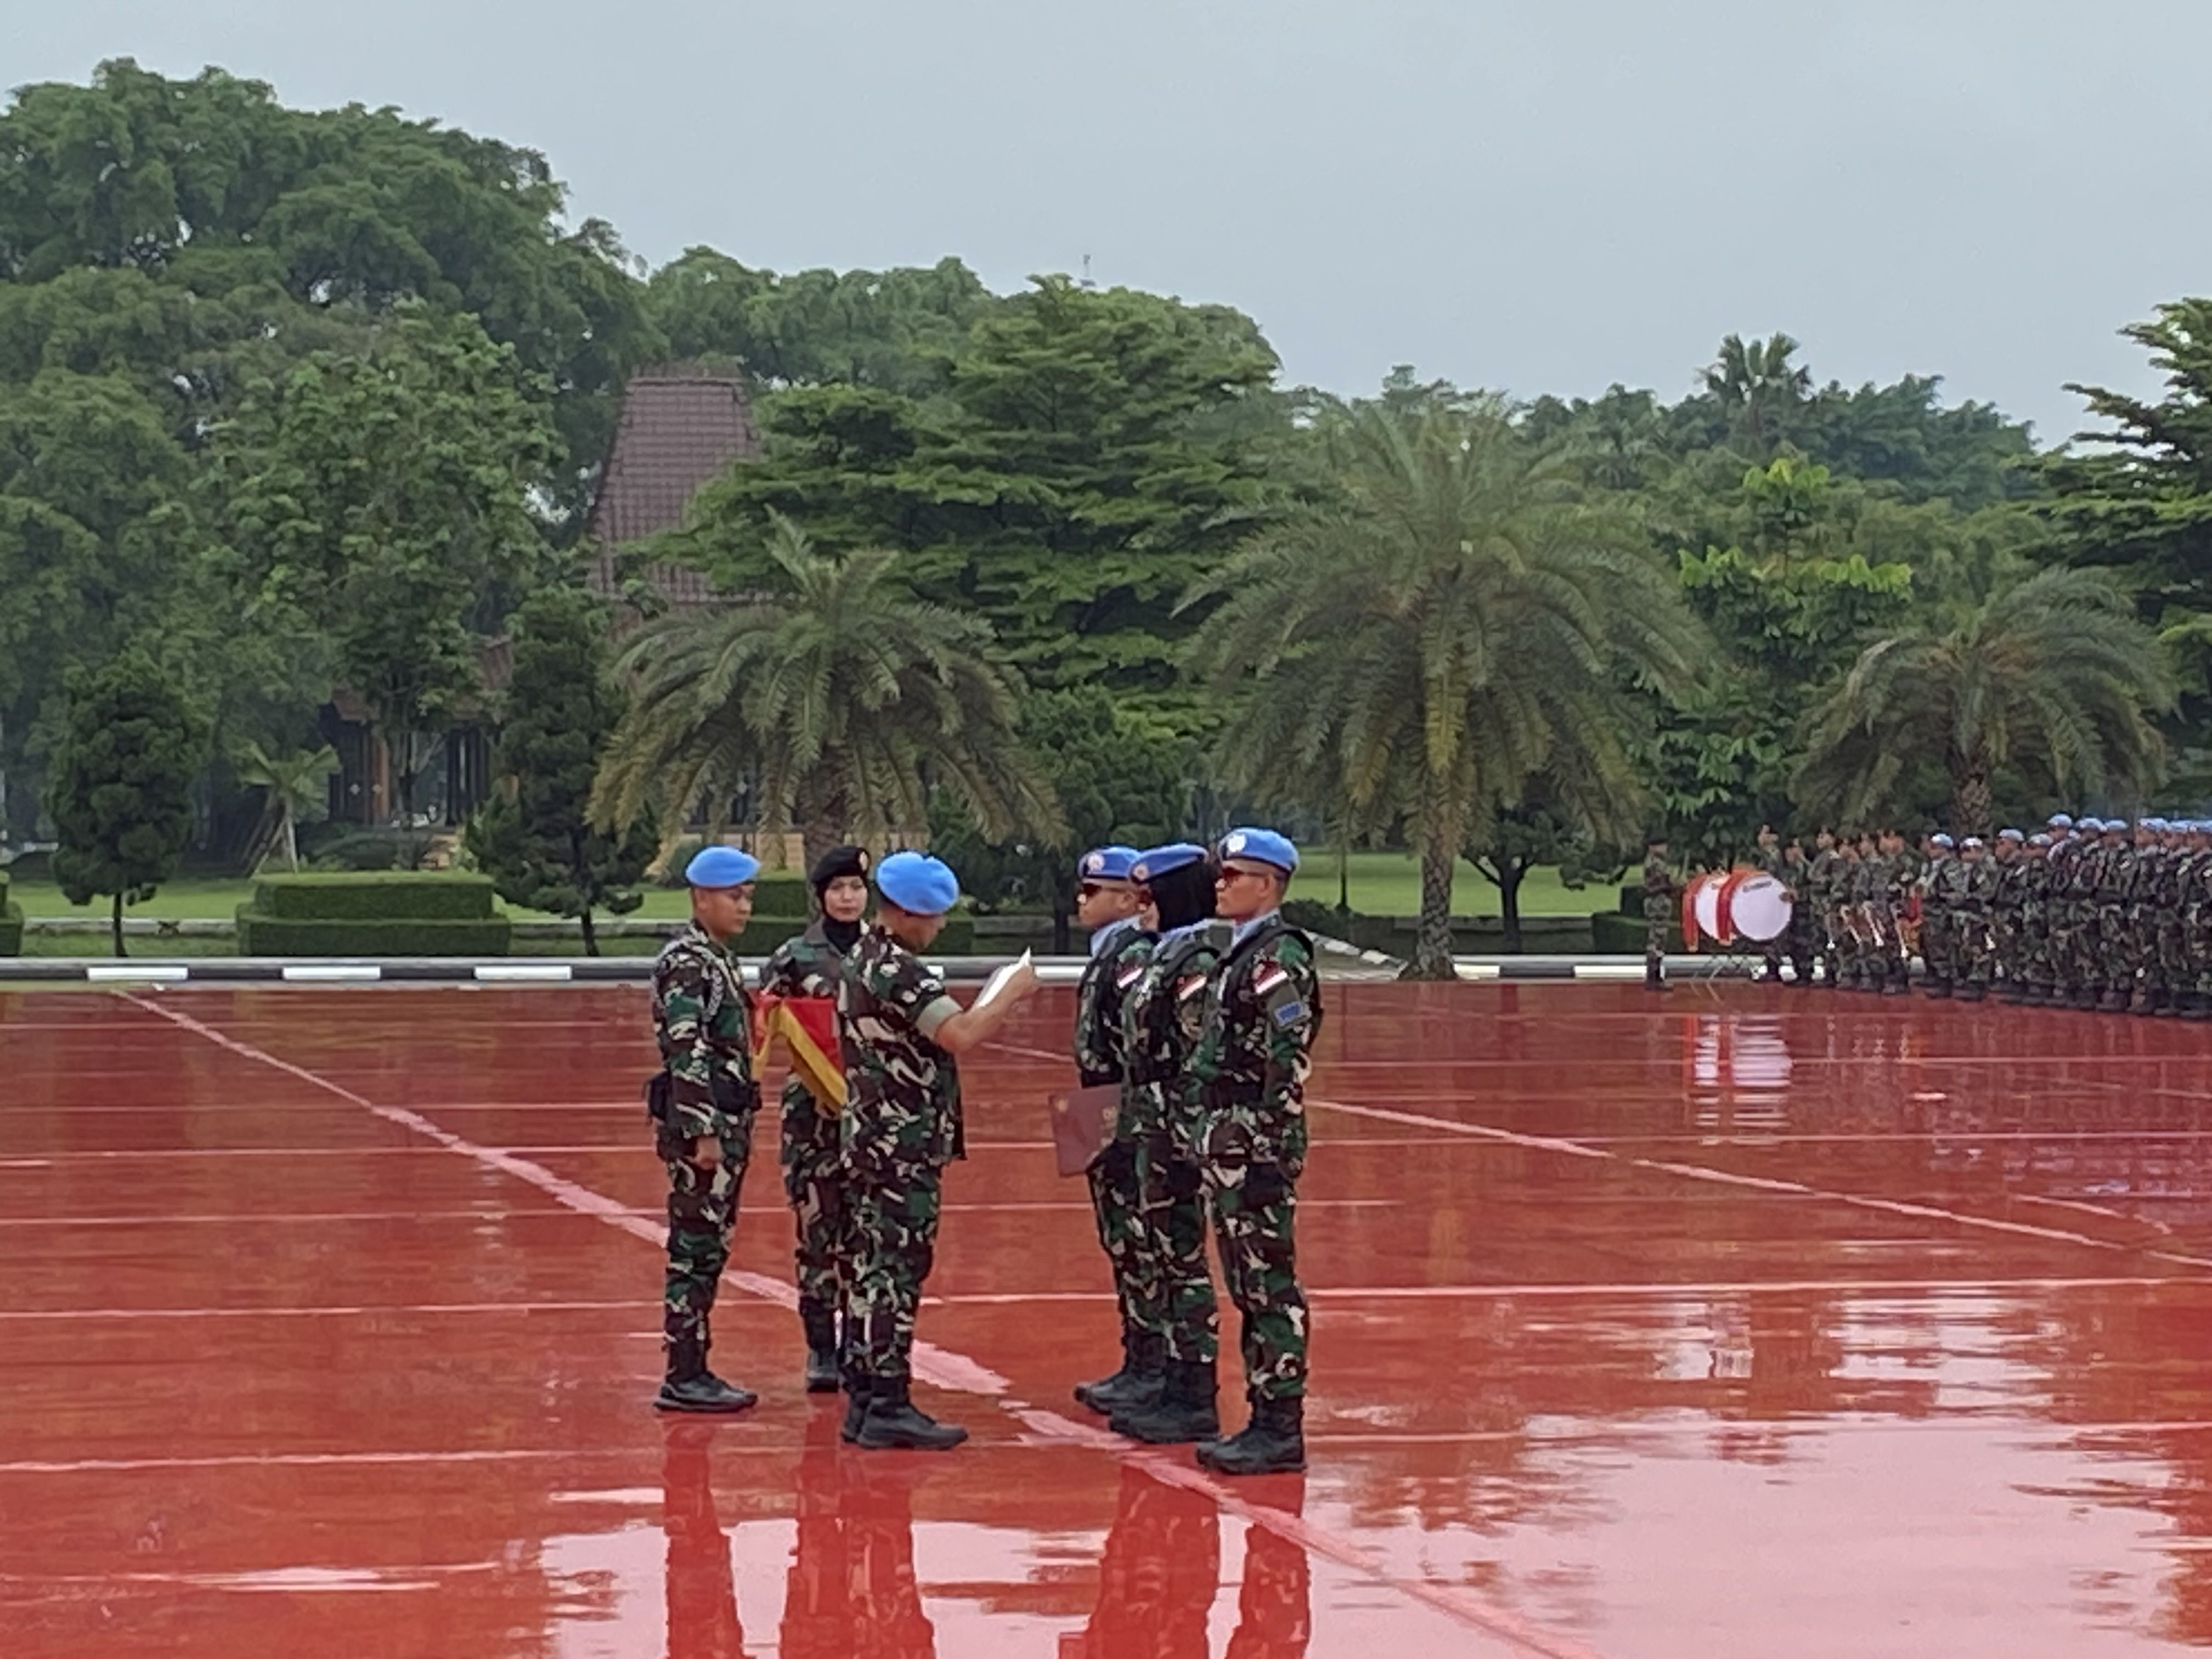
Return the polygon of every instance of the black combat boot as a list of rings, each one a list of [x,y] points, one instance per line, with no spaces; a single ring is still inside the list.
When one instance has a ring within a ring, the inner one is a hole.
[[[808,1351],[805,1375],[805,1389],[809,1394],[837,1392],[841,1386],[840,1361],[836,1310],[812,1298],[801,1298],[799,1310]]]
[[[1254,1398],[1248,1427],[1231,1437],[1202,1443],[1195,1454],[1200,1465],[1226,1475],[1255,1475],[1302,1472],[1305,1468],[1302,1398],[1274,1400]]]
[[[1078,1385],[1073,1391],[1076,1401],[1091,1410],[1108,1416],[1156,1403],[1164,1387],[1164,1342],[1163,1337],[1125,1325],[1122,1335],[1123,1364],[1116,1373],[1102,1380]]]
[[[1944,1000],[1953,996],[1953,985],[1949,980],[1930,977],[1923,988],[1923,994],[1929,1000]]]
[[[854,1443],[866,1449],[907,1449],[947,1450],[964,1442],[969,1437],[966,1429],[936,1421],[912,1405],[908,1380],[878,1380]]]
[[[846,1443],[857,1443],[862,1425],[872,1402],[875,1384],[873,1377],[858,1374],[848,1374],[843,1378],[842,1385],[847,1399],[846,1413],[840,1436]]]
[[[1212,1361],[1182,1362],[1170,1360],[1166,1363],[1161,1392],[1155,1402],[1111,1415],[1109,1424],[1114,1431],[1146,1444],[1190,1443],[1212,1439],[1219,1435],[1215,1364]]]
[[[659,1410],[708,1413],[728,1413],[744,1411],[757,1403],[757,1395],[724,1382],[706,1368],[706,1343],[696,1338],[669,1344],[666,1375],[653,1403]]]
[[[2100,994],[2094,988],[2084,986],[2075,989],[2070,996],[2071,1006],[2078,1011],[2094,1011],[2098,1007]]]
[[[2177,994],[2169,993],[2162,987],[2146,991],[2146,1000],[2149,1005],[2148,1012],[2155,1018],[2173,1018],[2178,1014]]]
[[[2191,991],[2183,993],[2179,1017],[2185,1020],[2200,1022],[2212,1018],[2212,1000],[2201,992]]]
[[[1759,982],[1774,984],[1783,983],[1783,974],[1778,962],[1768,962]]]
[[[1899,969],[1892,970],[1880,987],[1882,994],[1891,996],[1905,996],[1910,994],[1910,969]]]
[[[1978,1002],[1984,1000],[1987,991],[1986,985],[1978,982],[1969,981],[1959,987],[1956,994],[1959,1000],[1972,1002]]]
[[[1647,991],[1661,994],[1670,993],[1671,988],[1665,981],[1662,964],[1646,961],[1644,988]]]
[[[2093,1006],[2103,1012],[2126,1012],[2130,1000],[2127,994],[2115,989],[2107,989],[2102,993]]]

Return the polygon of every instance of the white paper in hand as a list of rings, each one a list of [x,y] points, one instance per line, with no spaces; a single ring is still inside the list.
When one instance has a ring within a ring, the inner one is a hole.
[[[1032,954],[1026,949],[1020,957],[1012,963],[1003,965],[992,975],[971,1006],[977,1008],[985,1007],[1006,994],[1007,986],[1018,974],[1032,967]]]

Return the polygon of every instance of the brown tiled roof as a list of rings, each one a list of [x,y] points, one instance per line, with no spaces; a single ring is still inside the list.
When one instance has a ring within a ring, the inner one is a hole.
[[[680,524],[692,495],[737,460],[756,458],[761,447],[743,380],[735,374],[697,364],[673,363],[639,371],[628,383],[613,443],[594,499],[588,526],[590,538],[605,550],[631,544]],[[649,579],[674,604],[701,604],[714,597],[708,580],[695,571],[657,564]],[[590,582],[599,592],[612,592],[617,586],[612,561],[605,551],[594,556]]]

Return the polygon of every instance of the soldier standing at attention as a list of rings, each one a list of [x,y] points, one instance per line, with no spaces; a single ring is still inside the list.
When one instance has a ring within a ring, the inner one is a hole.
[[[2001,830],[1995,848],[1995,873],[1990,904],[1995,975],[2003,981],[2002,1000],[2015,1005],[2024,1002],[2027,973],[2024,915],[2027,885],[2030,875],[2027,836],[2016,828]]]
[[[1165,1334],[1163,1385],[1154,1398],[1109,1413],[1113,1431],[1151,1444],[1191,1443],[1218,1437],[1218,1311],[1206,1255],[1206,1226],[1189,1063],[1203,1029],[1209,975],[1229,943],[1229,928],[1215,920],[1216,882],[1205,848],[1177,842],[1145,852],[1132,870],[1152,902],[1159,933],[1142,975],[1127,994],[1124,1006],[1126,1066],[1121,1122],[1135,1139],[1144,1231],[1136,1300]]]
[[[1297,1276],[1295,1243],[1296,1190],[1308,1150],[1303,1089],[1322,1012],[1313,941],[1281,918],[1280,902],[1298,858],[1293,844],[1273,830],[1233,830],[1220,844],[1217,910],[1233,925],[1231,945],[1212,976],[1206,1027],[1191,1062],[1200,1104],[1199,1144],[1205,1190],[1226,1291],[1239,1312],[1250,1421],[1238,1435],[1200,1444],[1197,1462],[1226,1475],[1288,1473],[1304,1469],[1303,1405],[1306,1385],[1309,1328],[1308,1305]]]
[[[1809,864],[1800,839],[1793,836],[1784,846],[1779,876],[1791,895],[1792,907],[1785,936],[1793,972],[1792,985],[1796,988],[1808,988],[1813,981],[1814,963],[1819,931],[1818,908],[1812,896]]]
[[[780,1152],[784,1182],[795,1223],[795,1280],[808,1354],[805,1386],[809,1393],[836,1392],[841,1384],[837,1321],[848,1267],[849,1248],[842,1235],[841,1104],[819,1103],[794,1069],[783,1091]],[[818,859],[808,876],[819,913],[805,931],[775,948],[761,971],[763,994],[835,1000],[845,962],[859,941],[867,903],[869,855],[862,847],[847,845],[833,848]]]
[[[1753,865],[1759,872],[1788,884],[1789,877],[1784,866],[1778,837],[1771,824],[1762,823],[1756,835]],[[1762,943],[1763,981],[1778,984],[1782,981],[1781,963],[1784,940],[1779,936]]]
[[[1926,972],[1923,994],[1932,1000],[1952,997],[1957,972],[1954,909],[1964,885],[1952,836],[1939,832],[1928,837],[1929,860],[1920,877],[1922,901],[1921,951]]]
[[[1838,913],[1838,895],[1843,866],[1833,832],[1824,826],[1816,833],[1815,849],[1808,873],[1811,919],[1822,964],[1825,988],[1835,989],[1840,969],[1841,923]]]
[[[1986,997],[1992,955],[1990,928],[1990,902],[1995,886],[1995,868],[1987,857],[1984,843],[1979,836],[1968,836],[1960,847],[1960,885],[1954,913],[1959,999],[1976,1002]]]
[[[1667,841],[1662,835],[1648,838],[1642,883],[1642,905],[1646,930],[1645,950],[1645,989],[1663,994],[1670,989],[1664,978],[1664,959],[1668,928],[1674,917],[1679,890],[1668,869]]]
[[[941,860],[908,850],[887,856],[876,869],[879,915],[860,939],[840,981],[839,1028],[848,1091],[842,1146],[854,1262],[845,1304],[844,1334],[848,1401],[844,1437],[864,1449],[947,1449],[966,1439],[966,1430],[933,1421],[910,1402],[910,1358],[916,1311],[933,1258],[945,1165],[965,1154],[957,1059],[988,1039],[1039,985],[1033,970],[1022,969],[996,1001],[964,1010],[951,997],[940,975],[916,954],[934,942],[960,893],[956,877]]]
[[[2106,1012],[2126,1012],[2130,1005],[2136,985],[2136,950],[2129,909],[2136,860],[2130,825],[2124,819],[2110,819],[2104,821],[2102,853],[2095,867],[2099,981],[2104,988],[2100,1005]]]
[[[729,945],[750,921],[758,860],[736,848],[709,845],[690,859],[684,875],[690,890],[691,920],[655,960],[651,985],[651,1006],[663,1068],[648,1088],[659,1152],[669,1177],[664,1313],[665,1377],[653,1404],[666,1411],[720,1413],[743,1411],[757,1401],[754,1393],[724,1382],[709,1370],[710,1323],[749,1155],[758,1092],[751,1074],[750,1004]]]
[[[1079,865],[1078,921],[1091,932],[1090,957],[1079,982],[1073,1043],[1079,1080],[1085,1088],[1121,1084],[1126,1077],[1123,1005],[1150,958],[1152,937],[1141,924],[1142,896],[1131,875],[1139,855],[1135,849],[1114,844],[1086,853]],[[1106,1414],[1157,1399],[1164,1375],[1165,1334],[1142,1290],[1145,1265],[1135,1139],[1123,1133],[1117,1109],[1114,1132],[1085,1172],[1099,1237],[1111,1268],[1121,1324],[1122,1365],[1110,1376],[1077,1386],[1074,1397],[1088,1408]]]
[[[1883,830],[1881,843],[1883,878],[1877,913],[1884,946],[1881,970],[1884,994],[1909,995],[1911,953],[1905,940],[1904,925],[1918,874],[1918,860],[1899,832],[1891,829]]]

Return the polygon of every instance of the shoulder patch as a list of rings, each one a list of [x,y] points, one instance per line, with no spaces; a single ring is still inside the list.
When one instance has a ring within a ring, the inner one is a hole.
[[[1265,997],[1287,981],[1289,975],[1285,968],[1279,962],[1270,960],[1264,963],[1253,980],[1251,988],[1254,994]]]
[[[1273,1017],[1278,1027],[1287,1028],[1294,1025],[1307,1018],[1308,1011],[1304,1001],[1293,1000],[1283,1004],[1273,1010]]]

